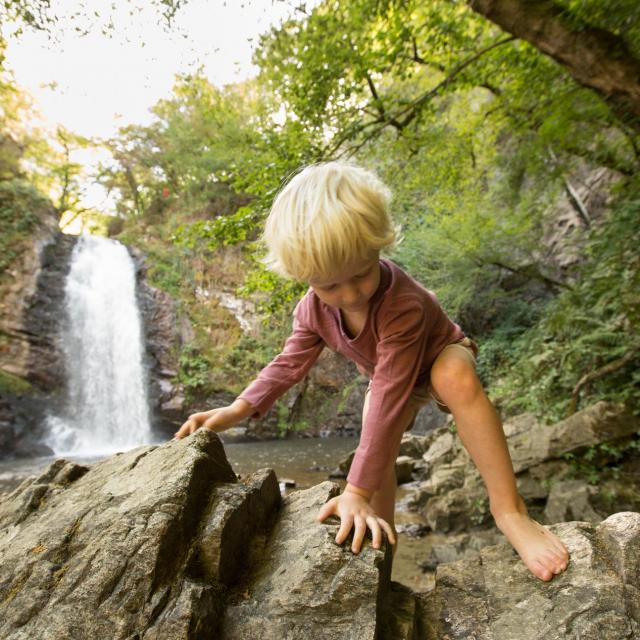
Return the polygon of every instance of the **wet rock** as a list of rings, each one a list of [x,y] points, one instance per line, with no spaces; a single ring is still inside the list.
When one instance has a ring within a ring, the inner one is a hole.
[[[0,280],[0,332],[2,339],[0,352],[0,458],[27,457],[44,454],[44,448],[37,449],[45,435],[45,414],[54,407],[59,399],[57,395],[63,384],[63,371],[60,366],[61,355],[57,337],[63,317],[65,277],[68,271],[75,238],[59,232],[57,215],[54,209],[33,212],[38,216],[38,222],[31,235],[32,241],[11,264],[4,279]]]
[[[185,420],[187,411],[186,401],[182,387],[176,380],[179,368],[178,356],[181,352],[183,346],[194,336],[188,319],[179,312],[175,301],[168,293],[152,286],[148,283],[146,257],[143,252],[134,247],[128,247],[136,268],[137,292],[138,303],[143,323],[146,361],[149,374],[149,400],[152,411],[154,425],[163,435],[170,435]]]

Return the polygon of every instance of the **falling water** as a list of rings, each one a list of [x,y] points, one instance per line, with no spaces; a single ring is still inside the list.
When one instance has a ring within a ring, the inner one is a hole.
[[[101,455],[123,450],[152,441],[146,387],[146,375],[142,360],[143,348],[141,321],[135,294],[135,274],[133,262],[126,248],[116,241],[90,236],[81,236],[75,246],[65,286],[65,304],[66,320],[62,335],[62,343],[67,382],[67,396],[62,412],[48,419],[50,430],[49,444],[57,454]]]

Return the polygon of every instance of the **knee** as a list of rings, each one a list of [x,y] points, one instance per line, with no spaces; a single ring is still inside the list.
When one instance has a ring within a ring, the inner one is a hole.
[[[482,386],[473,367],[465,361],[455,357],[453,358],[445,358],[440,361],[436,360],[431,373],[431,384],[440,398],[446,403],[460,401],[472,401],[482,390]]]

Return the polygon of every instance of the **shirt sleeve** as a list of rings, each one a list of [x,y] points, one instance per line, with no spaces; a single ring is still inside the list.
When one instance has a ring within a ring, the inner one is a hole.
[[[238,397],[247,401],[255,410],[251,417],[261,418],[267,413],[277,399],[296,383],[303,379],[319,356],[325,344],[321,337],[310,328],[306,324],[300,317],[301,303],[294,310],[293,332],[286,341],[282,351],[277,357],[260,372],[258,376]]]
[[[396,307],[392,316],[381,323],[379,341],[377,347],[377,361],[371,383],[368,411],[364,421],[359,444],[355,454],[347,480],[351,484],[372,491],[379,489],[384,473],[394,461],[404,431],[407,425],[399,420],[417,381],[430,327],[435,319],[426,315],[424,305],[415,297]]]

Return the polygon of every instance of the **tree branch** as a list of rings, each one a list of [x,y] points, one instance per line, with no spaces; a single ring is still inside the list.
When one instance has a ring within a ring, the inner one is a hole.
[[[566,68],[573,78],[580,84],[596,91],[609,103],[614,113],[636,131],[640,131],[640,61],[634,57],[621,37],[578,20],[573,16],[570,22],[565,16],[565,9],[548,0],[467,0],[472,10],[490,20],[504,30],[528,42]]]

